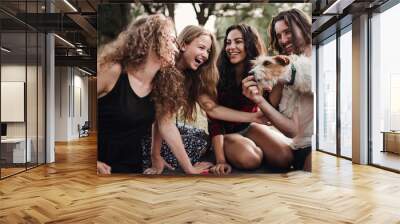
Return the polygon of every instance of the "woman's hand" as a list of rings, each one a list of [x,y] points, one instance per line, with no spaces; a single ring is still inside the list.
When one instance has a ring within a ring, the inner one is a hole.
[[[157,156],[152,156],[152,167],[149,168],[144,171],[143,174],[151,174],[149,175],[161,174],[163,171],[165,167],[166,167],[171,170],[174,170],[174,168],[169,164],[160,156],[159,155]]]
[[[208,173],[209,169],[209,168],[213,166],[213,164],[209,162],[197,162],[190,168],[184,173],[189,174],[201,174]]]
[[[232,168],[231,167],[228,163],[217,163],[216,165],[210,168],[210,172],[219,176],[221,175],[225,175],[231,173]]]
[[[254,116],[253,121],[251,122],[253,122],[265,125],[271,125],[271,124],[268,119],[267,119],[262,111],[258,111],[254,113],[253,112]]]
[[[98,161],[97,162],[97,174],[111,174],[111,167],[105,163]]]
[[[253,75],[251,75],[242,80],[242,94],[251,100],[256,104],[258,105],[259,104],[265,100],[259,91],[257,84]]]

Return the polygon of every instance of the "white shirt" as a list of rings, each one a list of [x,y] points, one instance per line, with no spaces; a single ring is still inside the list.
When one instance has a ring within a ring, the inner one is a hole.
[[[286,84],[282,91],[282,97],[280,102],[279,107],[280,112],[289,118],[294,120],[297,119],[298,121],[297,127],[298,133],[292,140],[290,144],[291,148],[296,149],[302,148],[306,147],[311,146],[312,137],[313,133],[313,103],[314,97],[311,86],[312,86],[311,80],[312,80],[311,70],[309,71],[305,69],[301,70],[299,69],[311,67],[311,60],[303,56],[302,60],[296,61],[295,65],[297,69],[294,85],[288,86]],[[305,91],[307,92],[300,92]]]
[[[301,94],[298,98],[296,108],[293,114],[293,119],[296,115],[298,122],[297,129],[298,133],[293,139],[291,145],[290,143],[291,148],[296,149],[311,146],[312,141],[313,129],[313,95],[309,94]]]

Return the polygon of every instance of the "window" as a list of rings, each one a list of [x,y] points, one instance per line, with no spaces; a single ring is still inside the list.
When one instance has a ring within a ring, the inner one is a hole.
[[[400,34],[396,28],[400,17],[400,5],[397,5],[381,13],[374,15],[371,19],[371,95],[370,103],[371,105],[370,117],[371,121],[372,159],[373,164],[387,167],[393,169],[400,170],[400,156],[393,150],[389,150],[385,144],[394,144],[394,149],[399,149],[400,154],[400,133],[395,137],[391,137],[384,139],[384,132],[389,132],[397,130],[400,130],[400,68],[398,65],[398,54],[400,51],[399,39],[400,41]]]
[[[344,29],[340,37],[340,154],[345,157],[352,158],[352,33],[351,26]]]
[[[324,151],[332,153],[336,153],[336,40],[336,36],[331,36],[326,42],[319,45],[318,52],[318,94],[317,92],[318,102],[318,149]]]
[[[10,106],[4,106],[4,100],[0,106],[1,114],[13,115],[17,115],[18,119],[7,119],[3,116],[1,120],[7,127],[7,133],[2,133],[2,141],[0,145],[0,178],[4,178],[11,175],[18,173],[45,163],[45,61],[46,57],[45,46],[46,43],[45,34],[34,28],[27,26],[22,22],[11,16],[0,12],[0,16],[3,22],[1,25],[0,36],[1,55],[0,60],[0,77],[2,98],[12,95],[16,97],[15,99],[21,99],[22,103],[17,100],[11,103],[18,104],[18,109],[13,111]],[[41,12],[44,1],[22,2],[17,2],[21,10],[21,16],[24,13],[36,13]],[[15,5],[15,3],[9,2],[3,4],[8,4]]]

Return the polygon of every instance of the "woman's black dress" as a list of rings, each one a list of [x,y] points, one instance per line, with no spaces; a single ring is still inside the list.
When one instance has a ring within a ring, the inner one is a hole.
[[[98,99],[98,160],[111,166],[111,173],[134,173],[143,172],[143,160],[142,155],[141,142],[144,136],[148,136],[151,131],[151,126],[155,119],[155,109],[154,104],[151,99],[150,94],[144,97],[138,97],[131,87],[129,83],[128,75],[123,72],[112,90],[106,95]]]

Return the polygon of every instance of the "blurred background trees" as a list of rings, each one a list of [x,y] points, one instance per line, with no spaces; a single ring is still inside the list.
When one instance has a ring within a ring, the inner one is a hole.
[[[197,25],[205,25],[211,17],[214,17],[214,33],[220,45],[221,46],[227,28],[231,25],[241,23],[246,23],[256,28],[262,36],[266,46],[268,46],[268,38],[267,31],[273,16],[277,15],[281,11],[296,8],[303,10],[307,14],[311,16],[311,3],[275,3],[271,4],[265,3],[167,3],[133,3],[131,4],[105,4],[100,6],[98,12],[98,44],[101,45],[114,39],[128,24],[133,19],[140,15],[160,13],[170,17],[175,21],[176,10],[180,10],[177,4],[189,4],[193,8],[195,17],[197,21]]]
[[[226,3],[224,4],[217,4],[217,8],[215,14],[217,19],[215,23],[216,29],[215,35],[217,38],[221,46],[227,28],[231,25],[241,23],[245,23],[252,26],[256,28],[264,41],[266,47],[268,47],[268,29],[272,18],[280,12],[286,10],[293,8],[297,8],[303,10],[306,14],[311,16],[311,4],[307,3],[303,4],[294,3],[275,3],[271,4],[255,3]]]

